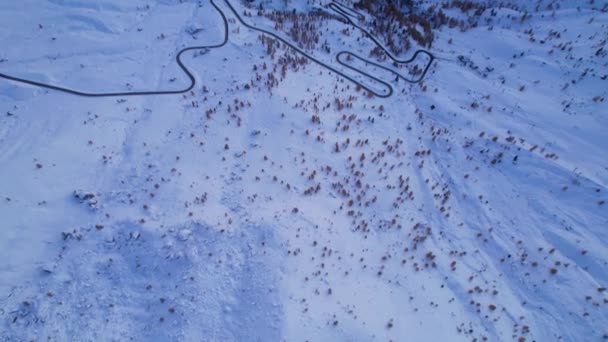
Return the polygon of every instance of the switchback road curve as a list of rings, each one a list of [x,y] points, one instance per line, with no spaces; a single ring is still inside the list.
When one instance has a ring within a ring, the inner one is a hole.
[[[361,21],[365,19],[365,17],[355,10],[342,4],[333,1],[328,7],[340,15],[349,23],[363,32],[367,36],[396,64],[408,64],[414,61],[420,55],[425,55],[428,57],[428,61],[417,79],[410,79],[405,77],[398,72],[394,70],[362,57],[359,55],[349,51],[340,51],[336,56],[336,61],[340,64],[352,70],[363,74],[370,78],[372,76],[358,69],[342,61],[341,57],[345,55],[349,58],[349,57],[357,59],[365,63],[387,71],[394,74],[398,78],[410,83],[418,83],[423,80],[430,67],[435,59],[435,56],[428,51],[420,49],[415,51],[411,58],[404,60],[399,59],[395,56],[372,34],[353,20],[354,17],[357,21]]]
[[[228,0],[223,0],[243,26],[267,35],[283,43],[315,63],[337,74],[378,97],[385,98],[390,97],[393,93],[393,89],[390,84],[376,77],[343,62],[340,57],[347,54],[366,63],[388,71],[394,74],[408,82],[415,83],[422,81],[435,57],[430,52],[423,50],[417,50],[410,59],[402,61],[396,58],[371,34],[352,20],[352,18],[360,19],[364,17],[354,10],[337,3],[331,3],[328,7],[343,17],[352,25],[361,30],[395,62],[399,64],[412,62],[421,52],[429,57],[429,61],[418,79],[412,80],[406,78],[393,70],[348,51],[342,51],[337,54],[336,59],[338,63],[383,85],[388,91],[381,93],[376,91],[350,76],[321,61],[275,33],[264,29],[258,28],[245,22]],[[196,81],[194,76],[181,60],[183,53],[194,50],[203,50],[221,48],[228,42],[229,30],[228,21],[224,13],[213,0],[209,1],[222,18],[224,26],[224,40],[218,44],[203,46],[193,46],[184,48],[178,51],[175,58],[178,65],[190,80],[190,85],[184,89],[176,90],[141,91],[92,93],[77,90],[0,73],[0,77],[12,81],[80,96],[89,97],[147,96],[152,95],[166,95],[186,93],[194,88]]]

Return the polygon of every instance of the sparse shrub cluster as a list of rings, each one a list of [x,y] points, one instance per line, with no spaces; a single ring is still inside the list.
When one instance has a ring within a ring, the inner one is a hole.
[[[320,22],[329,18],[329,14],[318,11],[314,11],[302,13],[297,13],[293,11],[273,11],[265,14],[266,17],[275,23],[274,29],[277,31],[281,31],[287,33],[292,40],[301,48],[311,50],[316,48],[320,41],[320,34],[319,24]]]

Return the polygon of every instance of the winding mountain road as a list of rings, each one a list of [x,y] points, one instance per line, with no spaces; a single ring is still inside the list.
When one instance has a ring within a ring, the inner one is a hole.
[[[363,16],[355,10],[335,2],[330,3],[328,7],[342,17],[349,23],[365,33],[373,42],[383,50],[392,61],[398,64],[405,64],[410,63],[416,59],[418,55],[423,54],[428,56],[429,60],[419,77],[415,79],[409,79],[390,68],[364,58],[352,52],[346,51],[340,51],[336,56],[336,61],[341,65],[381,84],[386,88],[386,92],[378,92],[352,77],[315,57],[297,46],[271,31],[259,28],[244,21],[238,12],[228,0],[223,0],[230,10],[242,25],[250,29],[267,35],[283,43],[313,62],[333,72],[355,84],[376,96],[383,98],[390,97],[394,92],[393,88],[389,83],[344,62],[341,57],[347,55],[355,58],[365,63],[390,72],[394,74],[399,78],[411,83],[417,83],[422,81],[435,58],[431,53],[425,50],[417,50],[410,59],[400,60],[394,56],[390,52],[376,37],[359,25],[352,19],[363,20]],[[175,58],[178,65],[190,80],[189,86],[183,89],[177,90],[110,92],[91,93],[27,79],[0,73],[0,77],[12,81],[71,94],[86,97],[106,97],[129,96],[163,95],[180,94],[185,93],[193,89],[196,83],[194,75],[181,60],[181,56],[186,52],[194,50],[204,50],[221,48],[228,42],[229,34],[229,25],[225,14],[214,0],[209,1],[222,18],[224,26],[224,38],[221,43],[212,45],[187,47],[178,51]]]

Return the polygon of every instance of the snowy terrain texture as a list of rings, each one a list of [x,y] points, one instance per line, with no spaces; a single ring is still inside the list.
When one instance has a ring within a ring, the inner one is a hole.
[[[229,21],[229,39],[225,47],[187,52],[182,58],[197,80],[192,92],[176,95],[87,98],[0,79],[0,341],[608,341],[608,4],[588,0],[488,2],[478,13],[446,5],[444,13],[462,22],[433,28],[433,46],[423,46],[437,56],[421,84],[412,84],[356,59],[349,61],[393,86],[394,95],[382,99],[240,23],[224,0],[214,0]],[[210,1],[176,0],[0,0],[0,73],[89,92],[183,89],[189,82],[174,60],[176,52],[187,46],[220,44],[225,34],[223,20]],[[310,23],[307,39],[318,34],[318,42],[302,49],[382,92],[383,86],[335,62],[336,52],[347,49],[407,74],[424,60],[400,67],[371,52],[375,46],[363,33],[329,10],[326,1],[291,0],[254,2],[230,0],[247,23],[294,41],[293,26]],[[373,31],[373,14],[361,8],[361,25]],[[418,46],[414,43],[398,55],[406,60]],[[418,0],[419,11],[433,4]],[[286,11],[282,17],[270,15],[273,10]]]

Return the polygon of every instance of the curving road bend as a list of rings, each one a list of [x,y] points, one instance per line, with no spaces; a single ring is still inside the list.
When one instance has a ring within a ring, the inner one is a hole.
[[[0,78],[4,78],[13,81],[62,92],[80,96],[91,97],[105,97],[128,96],[162,95],[177,94],[185,93],[193,89],[196,83],[194,75],[190,71],[184,64],[181,59],[182,54],[188,51],[195,50],[201,50],[219,48],[225,45],[228,41],[228,21],[221,9],[211,0],[211,3],[221,16],[224,24],[224,38],[222,42],[218,44],[205,46],[197,46],[187,47],[179,51],[176,56],[176,61],[178,65],[190,80],[190,85],[184,89],[178,90],[141,91],[119,92],[92,93],[84,92],[54,85],[17,77],[1,73],[0,74]]]
[[[335,2],[330,3],[328,7],[345,19],[349,23],[362,31],[397,64],[407,64],[415,60],[419,54],[425,54],[430,58],[419,78],[412,80],[393,70],[348,51],[340,51],[336,56],[336,61],[343,66],[377,82],[385,87],[388,91],[381,93],[376,91],[350,76],[328,64],[321,61],[275,33],[271,31],[255,27],[245,22],[228,0],[223,0],[230,10],[242,25],[250,29],[267,35],[283,43],[313,62],[337,74],[364,89],[372,94],[381,98],[390,97],[394,92],[393,88],[389,83],[346,63],[341,60],[341,56],[348,55],[365,63],[390,72],[394,74],[399,78],[411,83],[417,83],[422,81],[435,58],[431,53],[425,50],[417,50],[411,58],[406,60],[400,60],[391,54],[385,46],[381,44],[377,38],[356,23],[353,19],[361,20],[365,17],[355,10]],[[122,92],[108,92],[94,93],[86,92],[0,73],[0,77],[12,81],[80,96],[91,97],[143,96],[152,95],[168,95],[185,93],[193,89],[196,83],[194,75],[181,60],[183,53],[194,50],[204,50],[221,48],[228,42],[229,30],[228,21],[224,13],[213,0],[209,1],[222,18],[224,26],[224,38],[221,43],[212,45],[187,47],[178,51],[175,58],[178,65],[190,81],[189,87],[179,90],[136,91]]]
[[[436,57],[427,50],[420,49],[415,51],[411,58],[404,60],[402,60],[393,55],[378,39],[368,31],[357,23],[353,18],[360,22],[366,18],[354,9],[336,2],[331,2],[328,7],[341,16],[349,23],[363,32],[367,36],[396,64],[408,64],[414,61],[420,55],[426,55],[429,59],[418,78],[414,79],[410,79],[402,75],[398,72],[394,70],[362,57],[361,56],[349,51],[340,51],[336,56],[336,61],[343,66],[365,75],[369,77],[369,74],[364,73],[360,70],[349,65],[341,60],[341,56],[347,55],[355,58],[361,61],[392,73],[399,78],[410,83],[418,83],[422,81]]]

